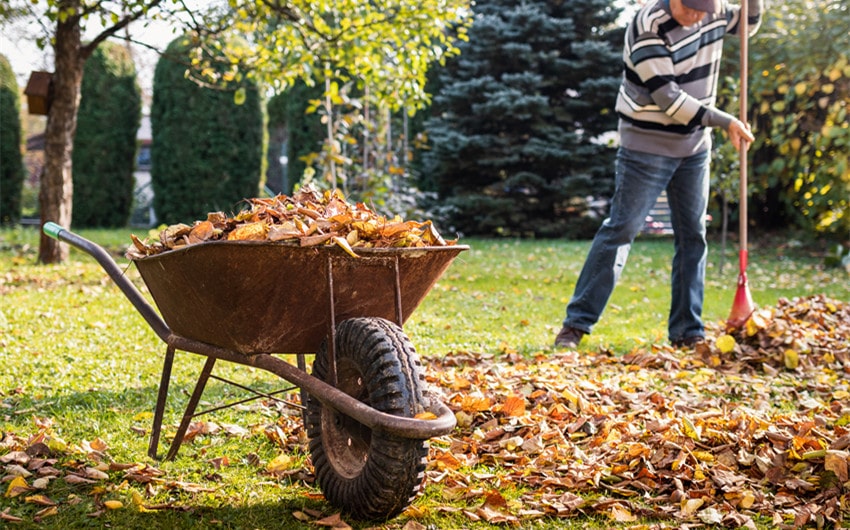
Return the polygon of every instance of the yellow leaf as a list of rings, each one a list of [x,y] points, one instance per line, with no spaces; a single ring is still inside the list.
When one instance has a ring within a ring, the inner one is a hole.
[[[40,494],[38,495],[28,496],[24,499],[26,503],[36,504],[44,506],[55,506],[57,503],[46,496]]]
[[[704,500],[700,498],[694,499],[688,499],[682,502],[682,508],[681,506],[682,515],[689,516],[695,514],[698,509],[704,504]]]
[[[716,459],[713,454],[707,451],[693,451],[694,457],[701,461],[706,462],[712,462]]]
[[[432,420],[437,419],[437,416],[432,412],[427,411],[425,412],[419,413],[414,416],[415,419],[426,420]]]
[[[144,499],[141,494],[137,491],[135,490],[131,490],[130,493],[131,493],[131,497],[133,504],[137,506],[141,506],[144,505]]]
[[[55,452],[67,452],[68,447],[66,442],[60,438],[56,437],[53,437],[47,442],[48,448]]]
[[[720,352],[726,354],[732,352],[736,345],[736,341],[731,335],[725,334],[717,338],[716,343],[715,343]]]
[[[244,87],[241,87],[234,92],[234,104],[238,106],[244,104],[246,100],[247,95],[246,91]]]
[[[699,441],[701,437],[700,429],[692,423],[690,419],[686,417],[682,417],[682,425],[684,434],[695,441]]]
[[[336,236],[332,237],[333,242],[343,249],[348,254],[355,258],[360,258],[353,250],[346,239]]]
[[[796,369],[799,365],[799,354],[794,350],[789,348],[785,350],[784,355],[784,363],[786,368],[790,370]]]
[[[266,467],[267,471],[274,473],[284,471],[290,468],[293,459],[289,455],[285,454],[281,454],[274,459],[268,463]]]
[[[850,399],[850,392],[849,392],[845,390],[836,390],[832,395],[833,399],[840,401]]]
[[[109,501],[104,501],[104,505],[107,509],[112,510],[123,508],[123,504],[121,501],[113,500],[107,500]]]
[[[677,458],[673,461],[671,465],[671,469],[674,471],[678,471],[678,470],[685,461],[685,460],[687,456],[684,452],[681,452]]]
[[[747,509],[751,508],[755,501],[755,496],[751,490],[745,490],[743,493],[738,505],[743,509]]]
[[[31,489],[28,484],[24,478],[20,476],[17,476],[10,481],[5,494],[6,497],[15,497],[30,490]]]
[[[803,95],[805,92],[807,87],[805,82],[798,82],[795,86],[794,90],[796,95],[799,96]]]
[[[58,513],[58,508],[55,506],[51,506],[37,512],[34,516],[36,520],[55,515]]]
[[[748,319],[745,325],[747,336],[753,336],[757,334],[760,329],[755,321],[752,317]]]

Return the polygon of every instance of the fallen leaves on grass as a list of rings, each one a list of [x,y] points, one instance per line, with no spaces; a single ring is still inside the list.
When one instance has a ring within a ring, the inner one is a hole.
[[[52,430],[54,423],[53,419],[34,417],[33,422],[37,431],[28,437],[7,433],[0,442],[0,466],[0,482],[7,483],[4,497],[22,499],[23,504],[32,504],[45,507],[33,515],[34,522],[57,513],[65,506],[80,502],[79,493],[90,495],[99,509],[88,515],[99,518],[106,510],[123,509],[124,503],[116,499],[99,500],[105,493],[122,491],[130,483],[143,484],[152,493],[155,489],[174,490],[189,493],[205,493],[217,490],[202,484],[167,479],[162,471],[147,464],[111,462],[107,454],[108,445],[98,438],[91,442],[83,440],[78,444],[70,444],[56,435]],[[49,488],[49,481],[60,479],[78,493],[68,494],[61,499],[33,492]],[[171,505],[147,505],[134,498],[134,503],[144,510],[167,509],[184,509]],[[6,509],[0,516],[0,520],[20,523],[24,519],[10,513],[10,509]]]
[[[456,242],[443,239],[430,221],[403,221],[399,216],[389,219],[378,214],[362,203],[350,204],[339,190],[320,192],[307,186],[291,196],[281,195],[271,198],[254,198],[245,200],[249,207],[230,218],[221,212],[210,213],[205,221],[196,221],[193,225],[179,224],[168,226],[159,232],[158,239],[151,242],[132,236],[132,244],[125,255],[129,259],[138,259],[191,245],[212,241],[272,241],[287,242],[301,246],[336,245],[357,258],[354,248],[448,246]]]
[[[708,327],[707,342],[693,351],[675,350],[666,345],[649,345],[618,356],[606,351],[557,354],[544,352],[532,358],[521,357],[508,346],[496,353],[460,352],[422,360],[433,391],[455,412],[459,426],[451,434],[432,439],[427,479],[441,500],[439,506],[415,505],[405,513],[413,519],[428,516],[428,509],[498,525],[517,526],[542,517],[567,518],[586,515],[626,526],[649,518],[683,528],[705,525],[756,528],[756,519],[773,527],[839,527],[850,519],[850,305],[819,296],[780,301],[775,308],[758,309],[743,329],[728,335],[721,322]],[[117,483],[139,484],[146,490],[175,489],[189,493],[215,491],[205,485],[171,480],[160,470],[146,464],[109,462],[107,444],[100,440],[76,443],[56,437],[50,418],[34,418],[35,434],[25,437],[8,434],[0,445],[0,461],[8,500],[45,507],[40,518],[58,513],[73,497],[58,498],[44,487],[55,479],[78,483],[73,491],[98,498],[114,491]],[[250,431],[281,448],[281,456],[264,463],[253,453],[244,458],[262,477],[312,482],[305,469],[289,455],[304,451],[306,440],[300,418],[285,406],[269,400],[267,407],[283,407],[277,423]],[[292,516],[313,526],[348,527],[340,516],[301,509]],[[197,436],[248,435],[248,431],[199,422],[189,430]],[[190,509],[176,504],[148,505],[134,489],[133,504],[140,509]],[[215,471],[227,466],[227,459],[207,462]],[[96,502],[101,515],[117,499]],[[0,521],[22,520],[6,508]]]
[[[604,352],[581,352],[580,356],[540,354],[536,359],[468,353],[426,359],[430,380],[458,417],[460,429],[434,441],[428,477],[447,491],[466,491],[489,486],[522,490],[516,507],[505,506],[495,514],[479,510],[468,517],[503,524],[502,515],[519,515],[520,509],[557,517],[596,514],[617,522],[630,522],[642,517],[700,524],[755,527],[753,516],[762,515],[778,526],[834,525],[850,519],[850,393],[850,305],[821,296],[780,302],[776,308],[757,311],[742,333],[726,338],[721,324],[709,330],[709,340],[695,352],[676,351],[665,345],[637,349],[619,358]],[[789,366],[787,350],[797,352],[797,362]],[[473,472],[487,468],[486,476]]]

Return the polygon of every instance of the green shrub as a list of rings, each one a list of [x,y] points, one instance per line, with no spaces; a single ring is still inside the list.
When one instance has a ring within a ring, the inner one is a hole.
[[[0,54],[0,224],[13,224],[19,221],[21,214],[21,192],[25,174],[21,150],[20,98],[18,85],[10,65],[6,57]]]
[[[81,98],[73,154],[73,180],[74,186],[72,224],[77,227],[126,227],[132,208],[136,143],[136,135],[140,124],[141,92],[137,82],[135,66],[127,49],[122,45],[106,42],[100,45],[86,62],[81,89]]]
[[[238,203],[243,199],[257,196],[262,178],[264,150],[264,120],[261,97],[255,84],[249,81],[234,82],[225,87],[203,86],[187,75],[187,66],[194,51],[190,38],[180,37],[172,42],[156,66],[151,114],[152,139],[152,183],[154,194],[154,208],[160,222],[167,223],[186,222],[205,217],[209,211],[222,211],[228,213],[238,210]],[[204,61],[214,62],[210,57],[204,57]],[[237,101],[243,93],[245,101]]]

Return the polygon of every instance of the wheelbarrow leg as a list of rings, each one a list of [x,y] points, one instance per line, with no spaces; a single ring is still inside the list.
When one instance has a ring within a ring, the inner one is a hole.
[[[158,459],[157,454],[161,428],[168,391],[175,350],[174,346],[168,346],[165,357],[157,401],[154,416],[152,429],[148,452],[149,458]]]
[[[199,377],[198,381],[187,405],[180,425],[165,459],[172,460],[176,455],[182,442],[204,390],[206,384],[212,372],[216,359],[212,357],[208,357]]]
[[[299,390],[301,409],[302,425],[307,426],[307,408],[306,408],[308,396],[307,392],[303,388],[299,388]],[[298,369],[307,374],[307,366],[305,354],[301,353],[296,354],[297,365]]]

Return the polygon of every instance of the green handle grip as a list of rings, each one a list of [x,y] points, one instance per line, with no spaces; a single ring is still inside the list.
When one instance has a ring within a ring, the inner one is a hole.
[[[53,222],[48,222],[44,224],[42,229],[45,234],[55,239],[59,239],[59,233],[65,229],[61,226]]]

